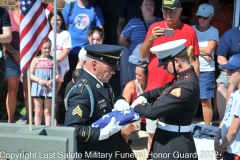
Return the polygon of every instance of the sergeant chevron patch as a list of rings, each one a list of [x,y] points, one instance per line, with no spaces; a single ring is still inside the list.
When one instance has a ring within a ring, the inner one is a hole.
[[[72,111],[72,115],[77,115],[81,117],[82,117],[82,111],[79,105]]]

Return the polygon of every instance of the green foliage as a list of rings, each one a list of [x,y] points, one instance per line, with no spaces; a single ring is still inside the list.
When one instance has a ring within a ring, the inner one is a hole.
[[[17,101],[17,104],[15,113],[14,117],[15,121],[16,121],[26,113],[26,109],[24,105],[25,104],[19,101]],[[0,108],[0,119],[3,120],[7,120],[7,111],[6,106],[4,106]]]

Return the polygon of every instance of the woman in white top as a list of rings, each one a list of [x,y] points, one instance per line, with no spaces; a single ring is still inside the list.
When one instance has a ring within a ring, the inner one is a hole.
[[[69,69],[68,53],[69,53],[71,46],[71,38],[70,33],[66,30],[66,26],[64,21],[63,18],[62,14],[58,9],[57,14],[57,23],[56,44],[56,59],[59,65],[59,70],[60,76],[57,82],[56,93],[58,93],[61,87],[61,85],[64,80],[64,76]],[[54,25],[54,13],[52,12],[50,12],[48,16],[48,20],[51,25],[51,30],[48,37],[53,43],[54,37],[54,33],[53,29]],[[53,57],[54,46],[52,46],[52,55]]]
[[[193,27],[196,31],[199,46],[200,54],[199,58],[200,66],[200,78],[199,82],[200,88],[200,97],[202,106],[204,122],[208,125],[211,124],[213,111],[212,112],[211,98],[214,98],[215,78],[215,71],[214,52],[218,42],[219,42],[219,34],[217,29],[210,25],[210,22],[214,14],[214,9],[212,5],[208,4],[203,4],[201,5],[200,5],[196,14],[197,18],[198,16],[199,23],[198,25],[194,25]]]
[[[57,16],[56,35],[56,59],[59,65],[59,77],[57,81],[56,88],[56,93],[57,95],[59,91],[64,80],[64,75],[68,72],[69,68],[69,63],[68,56],[71,46],[71,38],[70,34],[67,30],[66,24],[65,24],[62,13],[58,10],[57,12]],[[48,20],[51,25],[51,30],[48,36],[51,41],[53,42],[54,40],[54,33],[53,29],[54,25],[54,13],[52,12],[50,12],[48,16]],[[54,125],[58,125],[57,124],[56,116],[58,112],[58,107],[55,107],[55,116]],[[52,50],[51,55],[53,56],[54,47],[52,44],[51,52]]]

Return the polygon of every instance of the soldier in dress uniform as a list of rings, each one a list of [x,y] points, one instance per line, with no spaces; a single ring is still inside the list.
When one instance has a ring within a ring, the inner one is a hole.
[[[114,118],[111,121],[105,128],[101,129],[97,127],[93,127],[92,124],[93,123],[108,113],[112,111],[115,101],[120,106],[121,110],[130,108],[128,103],[123,99],[116,100],[113,95],[113,92],[108,82],[115,70],[119,70],[118,62],[119,62],[122,51],[122,47],[111,45],[100,44],[98,45],[89,45],[84,47],[87,52],[86,63],[77,80],[74,84],[74,86],[68,93],[66,97],[66,107],[65,126],[75,127],[76,129],[77,150],[81,155],[81,159],[120,159],[135,159],[135,155],[131,158],[125,155],[134,155],[132,151],[121,135],[121,126],[118,126]]]
[[[193,67],[190,64],[190,58],[193,48],[192,46],[186,47],[185,46],[186,39],[179,39],[181,40],[172,41],[153,47],[149,50],[153,53],[156,54],[159,60],[159,66],[164,65],[164,69],[168,71],[171,74],[175,76],[175,79],[164,87],[158,88],[144,93],[133,102],[132,107],[134,107],[134,111],[150,119],[160,119],[155,134],[150,155],[154,159],[167,159],[171,160],[176,159],[190,160],[197,159],[196,147],[191,132],[191,124],[197,110],[199,102],[199,82]]]

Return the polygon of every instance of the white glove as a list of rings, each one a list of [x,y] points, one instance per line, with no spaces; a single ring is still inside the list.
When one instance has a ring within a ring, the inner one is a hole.
[[[148,103],[146,98],[144,96],[140,96],[136,99],[135,99],[131,106],[131,107],[135,107],[136,105],[140,105],[147,104]]]
[[[114,105],[114,109],[113,110],[121,111],[125,111],[130,109],[130,106],[128,102],[124,99],[119,99],[119,101],[118,99]]]
[[[120,126],[116,124],[116,120],[115,117],[112,117],[110,122],[107,126],[102,129],[101,128],[99,139],[100,140],[106,139],[110,136],[121,130],[122,126]]]

